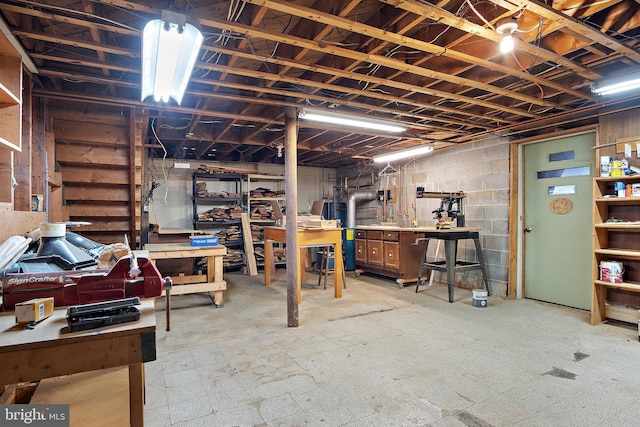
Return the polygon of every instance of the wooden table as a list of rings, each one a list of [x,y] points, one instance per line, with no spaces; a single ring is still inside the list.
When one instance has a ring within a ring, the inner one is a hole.
[[[335,298],[342,298],[343,283],[342,278],[344,266],[343,266],[342,243],[342,228],[302,228],[298,230],[298,251],[305,247],[333,246],[335,255],[334,264],[334,294]],[[283,227],[264,227],[265,253],[265,286],[271,285],[271,273],[275,270],[275,266],[273,258],[273,241],[277,242],[286,243],[286,229]],[[301,261],[298,266],[298,276],[300,279],[298,285],[298,296],[300,300],[300,289],[304,270],[301,256]]]
[[[226,247],[221,245],[216,246],[202,247],[192,246],[187,243],[169,243],[165,244],[149,244],[145,245],[144,250],[148,252],[151,260],[168,259],[188,258],[207,257],[207,275],[185,275],[175,276],[171,278],[175,286],[171,290],[171,295],[177,295],[195,293],[208,292],[216,306],[221,306],[223,303],[223,291],[226,290],[226,283],[223,279],[223,258],[227,252]]]
[[[481,270],[485,290],[490,293],[486,272],[485,264],[479,239],[479,229],[466,227],[456,227],[449,229],[426,228],[422,227],[419,232],[424,233],[424,238],[420,238],[416,239],[416,243],[424,241],[424,245],[418,275],[418,281],[416,287],[416,294],[423,281],[422,278],[424,270],[438,271],[447,272],[447,281],[449,302],[453,304],[454,298],[455,273],[472,270]],[[474,241],[477,262],[461,261],[457,260],[457,252],[458,240],[470,239]],[[437,239],[445,241],[445,261],[425,261],[430,239]]]
[[[7,385],[117,367],[128,367],[130,420],[131,426],[144,427],[144,374],[143,363],[156,360],[156,325],[153,299],[146,299],[138,307],[141,312],[140,320],[97,329],[75,332],[69,332],[66,320],[66,307],[56,308],[52,316],[38,324],[31,330],[15,323],[15,316],[13,312],[0,313],[0,384]],[[73,402],[52,402],[56,403],[67,403],[73,406]]]

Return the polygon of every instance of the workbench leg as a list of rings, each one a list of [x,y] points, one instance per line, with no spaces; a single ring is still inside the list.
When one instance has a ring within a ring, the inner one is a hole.
[[[425,269],[427,249],[428,247],[429,239],[425,239],[424,246],[422,252],[419,269],[418,271],[418,275],[415,292],[418,293],[419,287],[422,283],[423,282],[422,277],[423,273]],[[432,269],[430,274],[434,274]]]
[[[223,281],[223,256],[207,256],[207,279],[209,283],[215,283]],[[221,307],[223,303],[223,291],[216,291],[212,294],[210,291],[210,296],[217,307]]]
[[[455,272],[456,263],[457,241],[445,240],[445,252],[447,272],[448,297],[450,303],[454,303]]]
[[[340,241],[334,243],[334,298],[342,298],[342,291],[344,284],[344,267],[342,247],[342,242]],[[328,255],[327,257],[327,270],[328,268]]]
[[[490,291],[485,267],[484,259],[480,243],[478,238],[473,238],[474,242],[476,251],[476,256],[480,265],[481,270],[483,278],[483,282],[488,295],[490,295]]]
[[[144,396],[145,392],[144,367],[142,363],[129,365],[129,373],[130,423],[131,427],[144,427]]]
[[[264,247],[264,251],[265,255],[264,264],[265,283],[266,287],[271,285],[271,279],[272,267],[275,271],[275,262],[273,258],[273,240],[265,240]]]

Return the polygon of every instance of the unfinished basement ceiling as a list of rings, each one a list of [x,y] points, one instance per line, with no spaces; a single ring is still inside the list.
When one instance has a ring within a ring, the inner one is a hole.
[[[34,94],[56,101],[101,103],[107,108],[135,107],[136,113],[149,121],[145,139],[153,155],[179,159],[282,163],[276,148],[284,142],[284,107],[313,107],[403,122],[410,129],[401,136],[349,131],[299,122],[298,164],[337,167],[368,161],[375,155],[435,141],[436,149],[499,135],[520,138],[596,122],[599,114],[639,105],[638,96],[600,98],[591,93],[592,84],[607,78],[639,71],[640,4],[631,0],[562,0],[553,2],[492,0],[463,0],[432,2],[413,0],[245,0],[185,0],[167,1],[95,0],[3,0],[0,10],[5,22],[37,66]],[[181,12],[204,33],[203,48],[181,106],[140,101],[141,31],[149,20],[159,18],[163,8]],[[499,47],[502,36],[494,30],[501,19],[517,22],[515,49],[512,54],[501,54]]]

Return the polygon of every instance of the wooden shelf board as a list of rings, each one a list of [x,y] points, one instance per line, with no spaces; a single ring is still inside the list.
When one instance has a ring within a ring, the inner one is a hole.
[[[259,180],[276,181],[284,181],[286,177],[282,176],[271,175],[259,174],[247,174],[248,178],[255,181]]]
[[[0,106],[5,107],[3,106],[8,106],[19,105],[21,102],[20,98],[17,96],[10,90],[4,84],[0,83]]]
[[[596,280],[595,283],[596,285],[625,290],[636,292],[640,292],[640,284],[628,282],[616,283],[607,282],[599,280]]]
[[[601,223],[599,224],[595,224],[595,228],[603,229],[607,229],[613,231],[623,231],[636,232],[640,232],[640,223]]]
[[[640,197],[630,197],[622,198],[612,197],[610,198],[599,198],[595,199],[596,203],[603,204],[611,204],[615,205],[619,204],[624,205],[640,205]]]
[[[599,255],[605,255],[619,257],[627,259],[631,259],[640,260],[640,250],[634,250],[612,249],[598,249],[594,252]]]
[[[625,182],[640,181],[640,175],[625,175],[623,176],[616,176],[602,177],[598,177],[594,178],[596,182],[600,182],[605,183],[612,182],[621,181]]]

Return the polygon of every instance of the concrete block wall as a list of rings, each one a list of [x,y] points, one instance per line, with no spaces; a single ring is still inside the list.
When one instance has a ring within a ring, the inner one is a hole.
[[[463,202],[466,226],[480,229],[482,246],[492,295],[507,296],[509,257],[509,146],[507,138],[497,138],[439,150],[422,157],[417,158],[415,166],[410,164],[406,167],[411,171],[415,168],[415,173],[406,174],[405,188],[414,189],[418,186],[424,186],[426,191],[444,192],[463,191],[468,195]],[[417,218],[420,225],[435,225],[435,220],[432,211],[440,207],[440,199],[424,199],[416,199]],[[480,271],[471,271],[457,275],[458,287],[477,289],[483,288]],[[459,244],[458,259],[471,261],[475,261],[475,250],[472,240]],[[428,257],[435,257],[436,244],[431,244]],[[436,273],[435,280],[446,281],[445,273]],[[445,245],[441,244],[437,259],[442,259]]]

